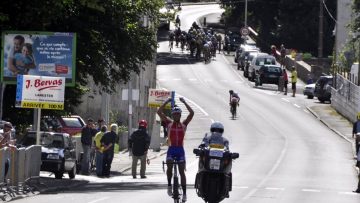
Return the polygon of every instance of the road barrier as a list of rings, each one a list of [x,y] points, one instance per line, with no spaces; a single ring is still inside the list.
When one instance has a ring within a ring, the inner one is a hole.
[[[5,201],[6,196],[14,197],[19,194],[24,193],[31,192],[32,190],[30,181],[39,178],[40,173],[41,161],[41,146],[36,145],[25,148],[14,149],[7,148],[0,149],[0,198]],[[8,171],[5,177],[5,175],[6,165],[8,165]]]

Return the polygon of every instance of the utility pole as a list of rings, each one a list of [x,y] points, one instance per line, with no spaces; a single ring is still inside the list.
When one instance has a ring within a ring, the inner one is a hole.
[[[130,138],[132,131],[132,113],[133,115],[132,109],[133,111],[132,104],[132,78],[130,74],[130,78],[128,82],[128,139]]]
[[[318,57],[320,60],[323,56],[323,22],[324,14],[323,16],[324,10],[324,8],[323,1],[326,1],[324,0],[319,0],[320,11],[319,12],[319,35],[318,52]]]
[[[244,23],[244,27],[247,28],[247,2],[248,4],[247,0],[245,0],[245,18],[243,19],[245,19]]]

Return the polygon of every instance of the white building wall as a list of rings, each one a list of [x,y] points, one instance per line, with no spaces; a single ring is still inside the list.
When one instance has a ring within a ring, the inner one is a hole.
[[[353,0],[337,0],[337,15],[336,34],[336,51],[337,57],[341,51],[345,45],[345,44],[350,36],[349,35],[350,31],[347,27],[351,21],[352,7],[351,9],[352,1]]]

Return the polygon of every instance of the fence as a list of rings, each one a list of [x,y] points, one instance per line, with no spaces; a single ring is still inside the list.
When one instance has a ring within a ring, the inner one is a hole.
[[[338,74],[336,76],[336,81],[335,86],[336,87],[332,88],[331,95],[331,106],[348,119],[353,122],[355,122],[357,113],[360,112],[360,87],[351,82],[342,76]]]
[[[0,196],[4,201],[7,195],[14,197],[18,194],[29,192],[31,188],[29,186],[31,180],[39,177],[40,173],[41,159],[41,146],[34,146],[36,145],[26,148],[22,148],[14,150],[7,148],[0,149]],[[8,164],[8,172],[5,177],[5,165]]]

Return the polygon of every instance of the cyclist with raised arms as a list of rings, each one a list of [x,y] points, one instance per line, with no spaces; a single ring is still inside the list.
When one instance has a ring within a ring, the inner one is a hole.
[[[169,148],[168,148],[166,161],[167,163],[167,175],[168,187],[167,192],[169,196],[172,196],[172,185],[171,187],[172,171],[174,158],[176,158],[179,163],[178,165],[181,181],[181,185],[183,192],[183,196],[182,202],[186,202],[187,198],[186,193],[186,187],[185,164],[185,152],[183,146],[183,142],[187,126],[190,122],[194,116],[194,112],[192,109],[182,97],[180,100],[185,106],[189,112],[189,114],[185,120],[181,122],[180,120],[182,111],[178,106],[174,106],[171,111],[172,119],[166,116],[163,111],[165,106],[171,101],[171,97],[161,105],[158,110],[157,113],[160,117],[162,121],[165,121],[168,129],[168,144]]]

